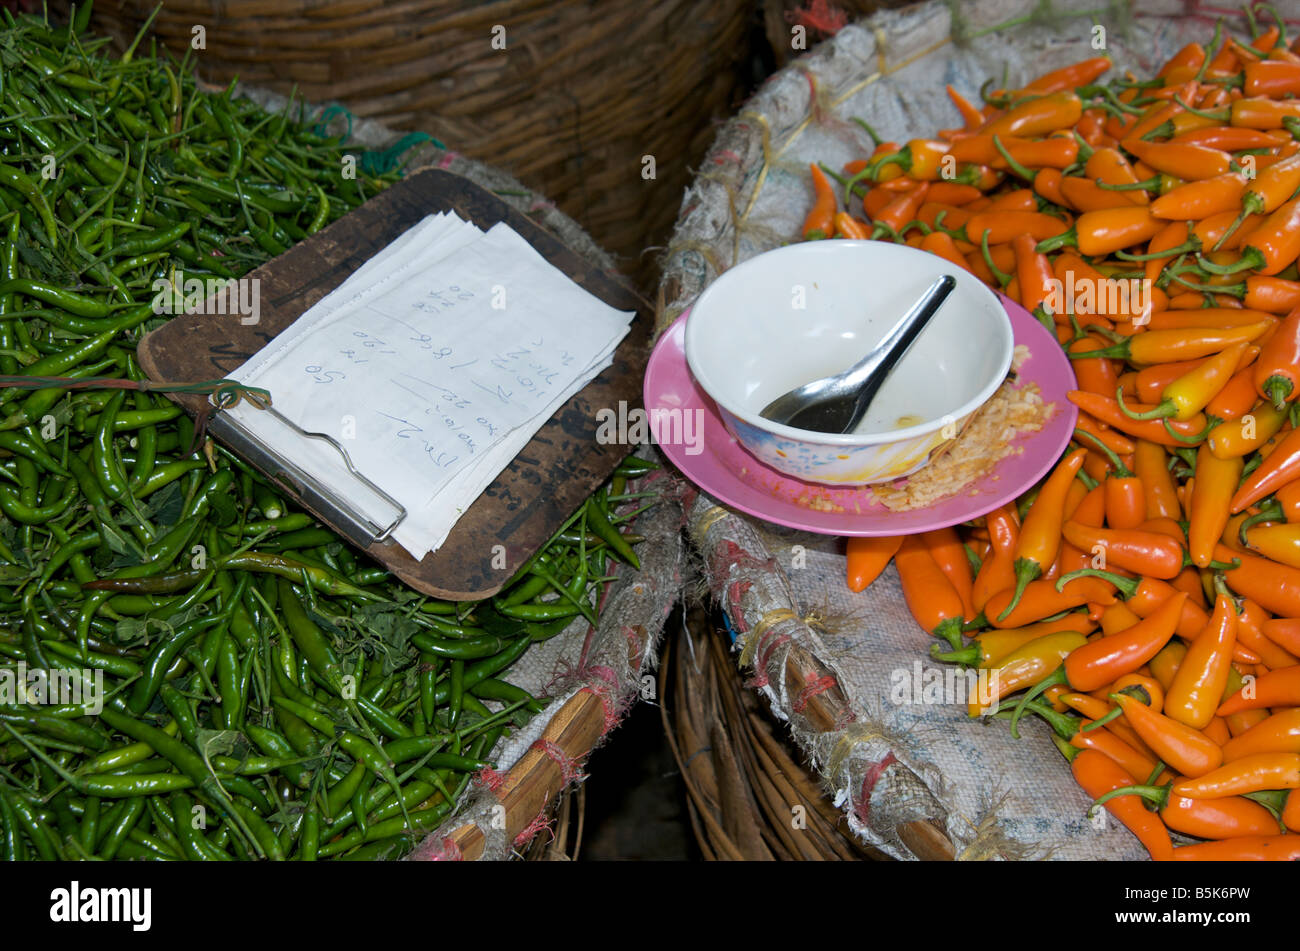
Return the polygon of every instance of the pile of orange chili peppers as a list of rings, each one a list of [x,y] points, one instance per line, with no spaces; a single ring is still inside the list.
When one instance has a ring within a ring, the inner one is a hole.
[[[1208,49],[1192,43],[1173,56],[1153,79],[1100,82],[1111,62],[1097,57],[1045,75],[1019,90],[988,93],[981,109],[947,87],[964,125],[903,144],[879,141],[872,155],[837,172],[812,166],[815,199],[803,237],[884,238],[936,253],[1009,294],[1051,329],[1074,361],[1079,388],[1068,395],[1080,411],[1074,443],[1040,487],[975,522],[919,535],[848,540],[848,584],[860,592],[894,560],[909,608],[922,627],[947,643],[931,645],[935,659],[997,671],[997,698],[1014,734],[1025,714],[1044,718],[1081,788],[1134,833],[1155,859],[1299,859],[1300,847],[1300,239],[1300,45],[1275,27],[1244,43],[1217,32]],[[1149,291],[1124,300],[1112,282],[1137,280]],[[991,709],[972,693],[972,717]],[[841,182],[848,211],[824,172]]]

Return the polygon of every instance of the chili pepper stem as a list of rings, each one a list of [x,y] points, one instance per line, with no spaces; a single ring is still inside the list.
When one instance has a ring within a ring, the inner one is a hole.
[[[1042,567],[1036,562],[1030,559],[1019,558],[1015,561],[1014,568],[1016,579],[1016,586],[1014,594],[1007,606],[998,617],[999,621],[1004,620],[1015,609],[1023,595],[1028,584],[1037,579],[1042,574]]]
[[[1120,787],[1094,800],[1087,813],[1089,818],[1095,815],[1097,810],[1113,799],[1126,795],[1137,795],[1156,805],[1156,812],[1168,803],[1172,788],[1172,783],[1163,786],[1145,785],[1132,785]]]

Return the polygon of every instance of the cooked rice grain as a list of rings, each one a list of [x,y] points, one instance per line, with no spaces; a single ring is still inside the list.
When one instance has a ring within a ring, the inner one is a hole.
[[[1013,443],[1018,436],[1040,430],[1051,417],[1054,407],[1044,402],[1037,383],[1019,385],[1009,380],[979,409],[958,437],[941,456],[905,480],[872,489],[874,499],[892,511],[906,511],[927,506],[944,498],[957,494],[985,476],[1005,457],[1023,452],[1023,447]],[[1013,361],[1013,369],[1023,363],[1022,347],[1018,346]]]

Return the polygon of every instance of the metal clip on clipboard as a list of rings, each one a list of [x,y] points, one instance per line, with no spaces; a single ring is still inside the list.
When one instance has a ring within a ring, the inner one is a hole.
[[[222,412],[217,402],[209,399],[213,414],[208,424],[209,431],[252,465],[288,485],[310,509],[318,513],[353,544],[363,548],[384,542],[407,515],[407,510],[390,495],[356,469],[344,447],[332,437],[324,433],[308,432],[270,406],[259,408],[258,413],[267,413],[305,438],[324,441],[337,451],[351,475],[391,508],[396,515],[386,526],[376,522],[292,460],[276,452],[240,425],[234,417]]]

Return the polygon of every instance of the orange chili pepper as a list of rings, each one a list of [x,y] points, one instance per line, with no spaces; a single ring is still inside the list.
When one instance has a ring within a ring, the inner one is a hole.
[[[1048,258],[1035,252],[1035,239],[1027,232],[1015,237],[1012,241],[1020,292],[1019,299],[1021,304],[1035,316],[1041,318],[1050,315],[1043,304],[1052,295],[1055,285],[1055,279]]]
[[[1019,531],[1019,522],[1015,502],[1010,502],[987,514],[986,521],[990,543],[990,551],[984,560],[972,586],[972,603],[977,611],[982,611],[992,596],[1015,585],[1015,552]]]
[[[837,207],[837,201],[833,188],[824,173],[816,163],[811,163],[810,167],[815,197],[813,206],[804,220],[802,231],[805,240],[813,240],[831,237],[834,218]]]
[[[982,212],[973,216],[966,222],[965,232],[969,240],[978,245],[985,234],[990,245],[1007,243],[1020,234],[1027,233],[1040,242],[1068,232],[1070,225],[1058,218],[1040,212],[1024,211],[1004,211],[1000,212]]]
[[[1168,446],[1181,446],[1200,437],[1205,427],[1205,421],[1203,415],[1184,422],[1137,420],[1122,411],[1118,402],[1114,399],[1091,393],[1076,390],[1068,392],[1066,397],[1081,410],[1101,421],[1131,436]],[[1130,408],[1138,412],[1152,408],[1142,403]]]
[[[852,239],[867,239],[871,237],[871,229],[867,224],[845,212],[838,212],[833,215],[834,232],[837,237]]]
[[[1143,702],[1152,710],[1158,712],[1163,712],[1164,708],[1166,692],[1162,684],[1152,677],[1139,672],[1122,676],[1115,681],[1113,687],[1116,692],[1135,687],[1141,689],[1141,694],[1145,695],[1145,701],[1141,695],[1137,695],[1137,699]]]
[[[953,264],[969,270],[969,266],[953,240],[949,235],[941,231],[934,231],[922,238],[919,247],[924,250],[941,257]]]
[[[1106,607],[1102,614],[1100,621],[1103,634],[1109,636],[1126,629],[1139,621],[1139,617],[1121,601]]]
[[[1019,172],[1047,167],[1061,169],[1069,167],[1077,160],[1079,144],[1071,138],[1034,139],[986,134],[975,134],[952,144],[951,154],[957,161],[983,165],[1000,170],[1010,169]],[[1033,178],[1032,174],[1023,177]]]
[[[1204,180],[1229,173],[1233,164],[1231,155],[1224,151],[1203,146],[1174,143],[1154,143],[1137,139],[1127,139],[1124,144],[1128,151],[1154,170],[1167,173],[1188,181]]]
[[[890,202],[876,214],[871,217],[877,231],[887,229],[896,232],[905,224],[914,219],[928,192],[929,183],[923,182],[915,188],[901,194]]]
[[[932,635],[949,642],[955,650],[961,646],[961,633],[964,620],[964,607],[960,596],[927,549],[921,536],[906,536],[894,557],[895,565],[898,571],[906,604],[918,623]]]
[[[1243,456],[1258,449],[1282,430],[1287,418],[1286,412],[1278,410],[1269,403],[1258,403],[1245,415],[1231,425],[1219,425],[1210,432],[1207,441],[1213,454],[1221,459]]]
[[[1135,785],[1120,788],[1098,799],[1093,807],[1106,803],[1113,797],[1124,795],[1137,795],[1154,803],[1161,819],[1168,829],[1188,835],[1217,841],[1238,839],[1250,836],[1277,836],[1278,822],[1266,807],[1244,797],[1225,797],[1221,799],[1190,799],[1172,794],[1172,783],[1163,786]]]
[[[1214,455],[1205,443],[1197,451],[1196,481],[1189,509],[1188,549],[1192,563],[1201,568],[1209,567],[1229,516],[1229,504],[1243,470],[1243,461],[1240,457],[1221,459]]]
[[[1241,861],[1300,861],[1300,835],[1275,834],[1259,836],[1245,836],[1181,846],[1173,850],[1171,861],[1213,861],[1218,862]]]
[[[964,546],[955,529],[948,527],[925,532],[921,536],[922,542],[940,569],[952,585],[962,602],[965,621],[972,621],[978,612],[972,604],[973,577],[970,562]]]
[[[1276,99],[1282,98],[1288,94],[1300,95],[1300,68],[1297,64],[1270,60],[1260,60],[1246,64],[1243,76],[1243,92],[1247,96],[1253,97],[1260,96]]]
[[[978,128],[985,120],[981,111],[968,101],[949,84],[944,87],[950,99],[958,110],[968,131]]]
[[[1300,708],[1290,708],[1274,714],[1240,735],[1229,740],[1223,747],[1224,761],[1229,762],[1251,755],[1274,753],[1300,753]]]
[[[1281,487],[1274,494],[1274,499],[1281,506],[1286,522],[1292,522],[1300,521],[1300,482]]]
[[[1240,308],[1219,307],[1209,308],[1202,307],[1197,309],[1173,310],[1153,314],[1147,330],[1184,330],[1194,328],[1224,328],[1248,326],[1254,324],[1261,324],[1268,328],[1275,326],[1278,321],[1278,317],[1265,312]],[[1267,329],[1260,336],[1267,334]]]
[[[1269,276],[1253,275],[1246,278],[1245,306],[1256,310],[1276,314],[1284,314],[1300,306],[1300,282]]]
[[[1300,754],[1269,753],[1249,755],[1225,764],[1201,776],[1184,778],[1175,784],[1174,793],[1191,798],[1218,798],[1272,789],[1300,789]]]
[[[944,204],[960,207],[980,198],[982,193],[972,185],[959,183],[952,181],[939,180],[931,183],[927,198],[928,202]]]
[[[1169,536],[1132,529],[1111,529],[1087,527],[1071,521],[1064,524],[1062,534],[1074,546],[1085,552],[1102,553],[1107,566],[1146,574],[1156,578],[1171,579],[1177,576],[1182,569],[1184,558],[1183,546]]]
[[[1120,676],[1133,672],[1153,658],[1174,634],[1186,602],[1186,593],[1179,592],[1171,597],[1152,614],[1127,630],[1088,644],[1071,654],[1063,666],[1064,681],[1075,690],[1087,692],[1109,684]]]
[[[1208,416],[1224,421],[1240,420],[1257,402],[1253,376],[1253,367],[1248,365],[1236,373],[1205,408]]]
[[[1139,797],[1124,795],[1105,803],[1105,808],[1137,837],[1154,860],[1167,860],[1173,857],[1174,851],[1169,833],[1161,819],[1144,808]],[[1116,790],[1133,784],[1134,777],[1107,756],[1094,750],[1084,749],[1074,756],[1071,765],[1072,775],[1090,798],[1096,800]]]
[[[1190,728],[1203,729],[1214,718],[1228,680],[1233,651],[1236,643],[1237,609],[1226,595],[1220,594],[1216,599],[1214,611],[1206,628],[1190,645],[1166,697],[1164,708],[1165,715]],[[1181,769],[1177,763],[1166,760],[1177,769]]]
[[[977,131],[987,135],[1032,137],[1043,136],[1055,131],[1071,127],[1081,117],[1083,109],[1079,96],[1072,91],[1061,91],[1021,102],[1003,113],[985,122]]]
[[[1240,563],[1240,567],[1224,572],[1225,583],[1237,594],[1251,599],[1273,614],[1288,617],[1300,616],[1300,570],[1294,567],[1279,564],[1272,560],[1230,550],[1223,545],[1215,549],[1215,560],[1229,562],[1236,558]]]
[[[953,144],[944,140],[912,139],[900,150],[875,160],[869,167],[869,175],[874,180],[887,180],[904,174],[916,181],[933,181],[939,179],[943,166],[943,160]]]
[[[1141,181],[1126,158],[1118,149],[1111,147],[1097,148],[1086,161],[1084,171],[1085,177],[1095,183],[1115,186],[1135,186]],[[1117,190],[1117,194],[1123,195],[1131,203],[1137,205],[1147,205],[1151,200],[1144,190],[1125,187]]]
[[[1127,338],[1111,347],[1098,351],[1098,355],[1125,359],[1137,364],[1153,364],[1200,358],[1222,351],[1240,343],[1250,343],[1261,337],[1274,325],[1274,321],[1260,321],[1248,324],[1221,328],[1211,327],[1191,327],[1168,330],[1152,330]]]
[[[1114,692],[1111,697],[1119,706],[1129,724],[1160,759],[1185,776],[1192,777],[1202,776],[1218,768],[1223,763],[1223,754],[1220,747],[1199,731],[1153,710],[1128,694]]]
[[[1278,139],[1266,131],[1261,131],[1257,128],[1226,126],[1213,126],[1181,132],[1169,141],[1179,144],[1198,145],[1230,152],[1253,149],[1274,148],[1279,144]],[[1279,124],[1270,128],[1281,128],[1280,119]],[[1245,102],[1248,100],[1237,100],[1237,102]],[[1234,111],[1237,103],[1233,103]]]
[[[1181,508],[1178,502],[1176,488],[1167,464],[1168,456],[1162,446],[1148,440],[1138,439],[1135,445],[1134,456],[1134,469],[1143,486],[1146,505],[1147,518],[1181,518]]]
[[[1282,821],[1286,828],[1294,832],[1300,831],[1300,793],[1292,790],[1288,795],[1281,815]]]
[[[1292,430],[1248,477],[1243,482],[1231,499],[1231,512],[1240,512],[1282,487],[1300,478],[1300,431]],[[1284,554],[1290,551],[1289,539],[1294,533],[1289,531],[1287,526],[1278,526],[1273,535],[1267,535],[1263,528],[1257,533],[1262,545],[1272,550],[1275,542],[1283,543],[1276,549]],[[1297,560],[1295,556],[1280,557],[1268,555],[1289,564]]]
[[[1226,719],[1221,717],[1215,716],[1203,730],[1206,736],[1222,747],[1232,739],[1232,735],[1227,725]]]
[[[1239,209],[1249,181],[1243,173],[1230,172],[1225,174],[1191,182],[1173,189],[1153,201],[1150,206],[1152,214],[1160,218],[1183,220],[1199,220],[1216,213],[1235,211]]]
[[[903,543],[903,536],[891,536],[889,537],[851,537],[847,539],[847,583],[850,591],[859,592],[871,585],[887,566]]]
[[[1233,127],[1254,130],[1270,130],[1283,128],[1285,120],[1291,118],[1300,118],[1300,100],[1280,100],[1261,97],[1236,99],[1230,106],[1230,122]],[[1252,148],[1257,146],[1245,145],[1240,148]]]
[[[1276,618],[1264,622],[1261,626],[1261,633],[1274,643],[1293,655],[1300,656],[1300,619],[1294,618]]]
[[[1084,450],[1077,450],[1063,459],[1048,478],[1027,513],[1017,541],[1015,569],[1016,587],[1014,594],[998,616],[998,621],[1005,621],[1018,604],[1027,585],[1041,574],[1055,559],[1060,545],[1063,510],[1068,489],[1082,465],[1085,454]]]
[[[1221,265],[1210,262],[1203,256],[1199,257],[1200,266],[1212,274],[1229,275],[1249,268],[1263,275],[1274,275],[1282,271],[1295,261],[1300,251],[1300,198],[1289,200],[1279,207],[1258,226],[1250,232],[1239,260],[1233,265]]]
[[[1100,76],[1111,68],[1112,62],[1108,57],[1100,56],[1086,59],[1047,73],[1028,84],[1022,91],[1033,91],[1044,94],[1070,90],[1090,84]]]
[[[1226,717],[1244,711],[1272,707],[1282,708],[1300,706],[1300,666],[1293,666],[1267,673],[1259,677],[1252,683],[1247,683],[1220,705],[1216,714]]]
[[[1257,391],[1262,398],[1270,401],[1279,409],[1300,395],[1300,386],[1296,386],[1300,378],[1300,306],[1288,314],[1264,344],[1256,364],[1253,379]]]
[[[1059,170],[1052,168],[1042,168],[1036,174],[1033,181],[1033,189],[1035,193],[1055,205],[1069,207],[1069,203],[1065,199],[1061,189],[1064,178]]]
[[[1123,434],[1081,412],[1076,421],[1076,430],[1082,433],[1086,433],[1102,445],[1120,455],[1132,455],[1136,443]]]
[[[1147,206],[1128,207],[1086,212],[1077,219],[1074,226],[1074,244],[1082,254],[1089,256],[1106,255],[1146,241],[1151,238],[1165,227],[1165,221],[1153,216]],[[1043,247],[1049,241],[1044,241],[1039,250],[1049,250]]]
[[[1095,602],[1105,605],[1113,603],[1115,599],[1106,583],[1096,579],[1084,577],[1073,581],[1058,590],[1055,581],[1045,579],[1032,582],[1026,587],[1016,607],[1004,617],[1000,616],[1009,605],[1014,592],[1013,588],[1006,589],[993,596],[985,606],[985,613],[993,627],[1002,628],[1021,627],[1061,612],[1071,610],[1085,604]]]
[[[1187,646],[1180,641],[1171,640],[1151,661],[1149,665],[1154,679],[1167,691],[1172,682],[1180,665],[1188,650]]]
[[[1087,178],[1066,175],[1060,182],[1060,193],[1063,199],[1062,204],[1082,212],[1098,211],[1115,208],[1133,207],[1133,203],[1126,192],[1103,188]]]
[[[1242,602],[1238,624],[1237,637],[1238,647],[1246,649],[1257,657],[1256,663],[1262,663],[1271,670],[1277,670],[1300,664],[1300,659],[1279,646],[1261,633],[1262,626],[1271,616],[1254,599],[1246,598]]]

